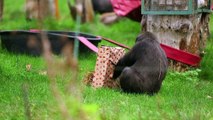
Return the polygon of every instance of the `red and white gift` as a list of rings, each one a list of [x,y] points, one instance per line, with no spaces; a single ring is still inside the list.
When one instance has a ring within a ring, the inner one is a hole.
[[[98,51],[98,55],[95,68],[94,76],[92,82],[92,86],[96,88],[103,87],[108,87],[112,88],[116,86],[117,83],[114,81],[112,79],[114,68],[114,67],[122,56],[125,54],[125,50],[123,48],[117,47],[113,47],[101,46]]]

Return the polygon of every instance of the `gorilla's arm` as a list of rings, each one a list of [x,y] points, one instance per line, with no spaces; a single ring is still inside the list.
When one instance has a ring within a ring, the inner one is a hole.
[[[118,62],[115,66],[113,77],[113,79],[115,79],[120,76],[121,73],[126,66],[131,66],[132,63],[133,65],[133,60],[131,60],[129,56],[132,56],[130,52],[126,54],[118,61]]]
[[[140,46],[140,44],[135,45],[128,53],[127,53],[121,58],[115,66],[113,77],[113,79],[115,79],[120,76],[121,73],[125,67],[132,66],[138,58],[138,53],[140,56],[140,49],[141,51]]]

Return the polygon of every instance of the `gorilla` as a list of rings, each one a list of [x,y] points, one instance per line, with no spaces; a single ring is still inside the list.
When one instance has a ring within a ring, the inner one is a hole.
[[[166,55],[164,51],[160,46],[160,44],[157,39],[155,35],[149,32],[145,32],[144,34],[140,34],[136,39],[136,42],[132,49],[121,58],[115,66],[113,77],[113,79],[117,79],[120,83],[120,86],[123,91],[129,93],[143,93],[147,94],[152,95],[160,90],[162,83],[166,75],[168,66],[168,61]]]

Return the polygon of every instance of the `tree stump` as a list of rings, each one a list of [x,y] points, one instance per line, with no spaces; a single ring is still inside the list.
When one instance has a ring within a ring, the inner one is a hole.
[[[206,41],[209,35],[209,14],[207,13],[196,13],[198,14],[186,15],[144,15],[142,19],[143,32],[144,31],[148,31],[154,33],[158,38],[160,43],[170,46],[174,48],[188,52],[201,57],[203,56],[205,47]],[[169,64],[172,69],[179,71],[183,71],[188,70],[189,66],[179,62],[171,60],[169,60]],[[154,6],[154,4],[152,4],[148,7],[154,7],[156,11],[157,9],[161,10],[165,8],[163,7],[168,7],[168,3],[169,4],[173,2],[173,0],[166,0],[166,1],[166,5],[161,1],[165,1],[165,0],[159,0],[159,6]],[[183,9],[186,9],[183,7],[182,5]]]
[[[26,0],[26,19],[30,20],[31,19],[43,19],[49,17],[53,17],[55,15],[55,11],[54,0]]]
[[[81,23],[92,22],[94,21],[94,11],[92,3],[92,0],[75,0],[75,4],[73,6],[70,1],[68,1],[68,5],[70,10],[71,16],[73,20],[77,20],[77,15],[80,18],[81,22]]]

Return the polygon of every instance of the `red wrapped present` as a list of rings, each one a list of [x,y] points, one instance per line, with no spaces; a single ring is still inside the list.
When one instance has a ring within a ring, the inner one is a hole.
[[[116,82],[112,80],[113,73],[115,64],[117,64],[118,60],[125,54],[125,50],[123,48],[117,47],[113,47],[101,46],[98,51],[98,55],[95,68],[94,76],[92,82],[92,86],[96,88],[103,87],[111,87],[109,88],[115,87],[117,83]]]
[[[119,16],[124,16],[136,21],[139,21],[140,23],[142,15],[141,14],[141,0],[111,0],[111,1],[113,8],[114,12]]]

